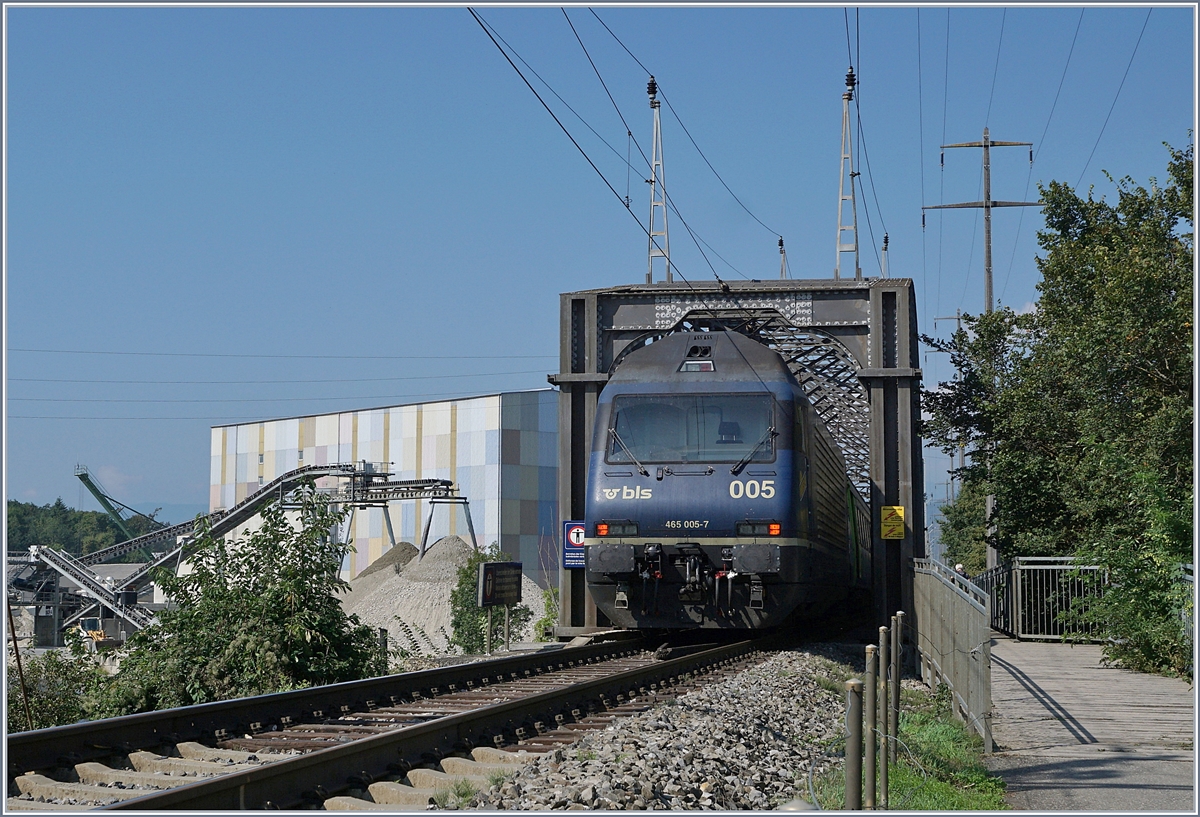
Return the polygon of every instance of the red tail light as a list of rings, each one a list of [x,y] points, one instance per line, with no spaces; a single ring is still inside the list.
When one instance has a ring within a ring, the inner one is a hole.
[[[770,523],[768,527],[768,534],[772,536],[777,536],[781,534],[781,524],[777,523]]]
[[[609,525],[606,523],[597,523],[595,528],[597,537],[604,537],[609,535]]]

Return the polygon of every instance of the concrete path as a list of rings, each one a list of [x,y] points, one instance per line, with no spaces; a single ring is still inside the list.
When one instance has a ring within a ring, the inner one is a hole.
[[[1182,811],[1195,813],[1194,692],[1185,681],[1103,666],[1100,646],[1037,642],[1019,642],[994,634],[992,649],[993,736],[997,749],[987,765],[1006,780],[1011,808],[1041,811]]]

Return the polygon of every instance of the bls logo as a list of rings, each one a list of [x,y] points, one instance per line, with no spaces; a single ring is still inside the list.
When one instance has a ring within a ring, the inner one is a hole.
[[[630,500],[652,499],[652,489],[639,486],[632,488],[625,486],[618,488],[606,488],[602,490],[606,499],[612,500],[617,499],[619,494],[621,499]]]

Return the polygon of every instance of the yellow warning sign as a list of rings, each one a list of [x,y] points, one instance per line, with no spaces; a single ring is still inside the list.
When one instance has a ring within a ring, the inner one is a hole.
[[[904,521],[904,506],[881,506],[881,539],[903,539],[905,534]]]

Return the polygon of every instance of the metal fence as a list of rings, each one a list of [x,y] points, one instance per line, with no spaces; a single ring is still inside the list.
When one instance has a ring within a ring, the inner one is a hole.
[[[1019,639],[1040,640],[1059,640],[1065,635],[1089,641],[1099,631],[1095,624],[1068,623],[1064,615],[1074,604],[1079,611],[1086,611],[1088,605],[1103,594],[1105,583],[1104,569],[1094,565],[1077,565],[1071,557],[1019,557],[990,569],[971,580],[989,596],[991,611],[991,625],[994,629]]]
[[[964,719],[983,739],[985,752],[992,752],[991,713],[991,632],[988,597],[985,592],[940,562],[918,558],[915,562],[914,595],[916,619],[916,639],[922,679],[933,689],[943,682],[951,691],[956,715]]]
[[[1194,564],[1183,564],[1181,567],[1181,580],[1187,587],[1188,595],[1194,598]],[[1180,619],[1184,626],[1185,633],[1193,633],[1193,605],[1185,605],[1180,612]]]

